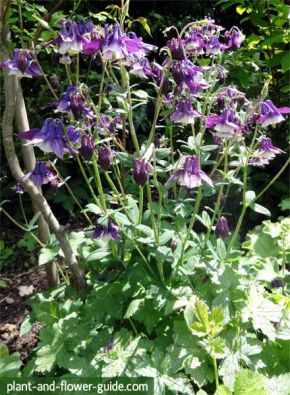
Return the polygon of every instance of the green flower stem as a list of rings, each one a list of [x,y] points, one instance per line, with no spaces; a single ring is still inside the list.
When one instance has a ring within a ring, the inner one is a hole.
[[[55,261],[54,261],[57,267],[57,269],[58,269],[66,284],[68,286],[70,285],[70,281],[69,277],[65,274],[60,265]]]
[[[82,174],[88,187],[90,191],[94,201],[97,206],[102,209],[103,212],[102,206],[99,201],[95,193],[87,176],[84,168],[82,164],[78,154],[76,156],[78,164],[80,168]]]
[[[212,357],[214,368],[215,381],[216,389],[218,389],[219,385],[219,379],[218,372],[217,361],[215,357]]]
[[[96,154],[95,151],[92,157],[92,161],[96,179],[97,186],[100,197],[101,202],[104,213],[106,214],[106,202],[103,189],[99,171],[97,162],[96,158]]]
[[[143,205],[144,195],[144,191],[143,186],[139,186],[139,211],[138,224],[141,224],[142,220],[143,212]]]
[[[79,52],[76,56],[76,85],[80,84],[79,83],[79,75],[80,71],[79,64],[80,57],[79,56]]]
[[[135,149],[138,155],[139,157],[141,153],[136,133],[134,125],[133,116],[132,105],[132,101],[130,85],[130,81],[129,76],[126,70],[122,64],[120,63],[121,76],[122,82],[122,87],[127,90],[127,94],[128,114],[129,128],[133,143]]]
[[[100,112],[102,104],[103,92],[104,81],[106,66],[106,61],[105,64],[102,60],[102,71],[100,84],[99,91],[98,105],[97,108],[98,112]]]
[[[41,65],[38,60],[36,56],[32,55],[33,58],[37,64],[47,85],[52,94],[55,99],[58,99],[58,97],[48,79],[41,66]]]
[[[72,82],[71,75],[69,67],[67,63],[63,64],[65,65],[65,68],[68,80],[70,85],[72,85]]]
[[[290,163],[290,158],[288,158],[288,159],[281,169],[279,171],[267,185],[255,198],[253,202],[257,201],[271,186],[280,176],[289,165]]]
[[[129,317],[128,319],[131,325],[136,336],[139,336],[139,334],[135,325],[132,319]]]
[[[91,226],[93,224],[83,208],[80,202],[69,186],[68,184],[65,180],[61,175],[55,165],[51,162],[50,163],[57,174],[58,177],[61,181],[66,187],[68,191],[79,208],[82,215],[84,215],[84,216]]]
[[[113,164],[113,168],[119,187],[121,192],[124,197],[125,195],[125,194],[123,186],[121,180],[121,175],[120,170],[118,164]]]
[[[21,210],[26,226],[28,226],[28,223],[24,208],[21,194],[17,194],[19,195],[19,199]]]
[[[247,166],[245,163],[243,170],[243,206],[239,217],[238,222],[233,235],[229,243],[227,251],[227,255],[226,258],[228,257],[234,244],[235,244],[236,240],[242,224],[248,205],[245,198],[247,187]]]
[[[184,255],[187,242],[189,238],[195,222],[196,216],[196,215],[198,212],[201,200],[202,200],[202,189],[201,185],[198,189],[198,191],[194,207],[193,212],[190,223],[187,230],[187,233],[182,243],[181,255],[180,259],[178,263],[178,266],[183,264]]]
[[[21,0],[18,0],[18,12],[19,16],[20,32],[20,36],[21,48],[24,49],[23,31],[23,22],[22,11]]]
[[[173,136],[173,127],[172,123],[169,127],[169,131],[170,147],[170,157],[172,166],[174,166],[174,153]],[[177,188],[175,183],[174,182],[173,188],[173,192],[175,201],[177,201]]]
[[[158,118],[162,105],[162,95],[159,89],[157,96],[155,105],[154,116],[150,132],[147,144],[147,149],[153,141],[154,139],[156,129],[156,125],[158,120]],[[162,80],[161,83],[162,85]]]
[[[149,206],[151,222],[151,225],[154,232],[154,235],[156,243],[158,243],[158,236],[157,231],[154,214],[153,206],[152,202],[152,198],[150,182],[148,180],[146,184],[147,191],[147,195]]]
[[[41,247],[45,247],[45,243],[44,245],[37,237],[34,233],[29,230],[28,229],[28,228],[22,225],[18,222],[12,217],[10,215],[3,207],[0,207],[0,212],[2,211],[7,217],[12,222],[18,227],[22,230],[29,233],[39,244]]]

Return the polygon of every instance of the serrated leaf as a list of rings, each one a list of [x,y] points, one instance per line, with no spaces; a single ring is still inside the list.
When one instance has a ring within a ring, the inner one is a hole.
[[[232,391],[226,386],[224,385],[220,385],[217,389],[214,395],[232,395]]]
[[[38,260],[39,265],[42,265],[47,263],[53,260],[57,255],[59,251],[59,247],[57,246],[53,246],[55,247],[45,247],[41,249],[39,256],[39,262]]]
[[[248,370],[241,370],[237,375],[234,387],[234,395],[267,395],[266,386],[266,381],[264,376],[258,373]]]
[[[196,301],[195,308],[195,313],[198,320],[199,320],[203,327],[205,332],[207,333],[209,330],[209,314],[207,305],[203,302],[201,300],[197,299]]]
[[[20,370],[21,364],[20,355],[19,353],[15,353],[11,355],[3,355],[0,360],[0,377],[4,378],[5,377],[15,377],[20,376]]]
[[[125,319],[129,318],[135,314],[138,310],[140,305],[142,305],[144,303],[144,299],[136,299],[132,301],[128,307],[126,312],[124,316]]]

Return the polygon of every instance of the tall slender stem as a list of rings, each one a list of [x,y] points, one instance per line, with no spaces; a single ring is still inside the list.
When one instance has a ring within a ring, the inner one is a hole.
[[[98,168],[98,165],[96,160],[96,156],[95,151],[92,158],[92,160],[93,166],[96,178],[97,185],[103,209],[106,214],[106,202],[103,189],[101,180]]]
[[[218,372],[217,361],[215,357],[212,357],[213,360],[214,370],[215,379],[216,389],[219,387],[219,379]]]
[[[102,207],[102,206],[99,201],[97,197],[87,176],[84,168],[79,157],[79,155],[76,155],[77,161],[80,168],[82,174],[89,189],[91,193],[95,203],[98,207]],[[103,212],[103,209],[102,210]]]
[[[189,238],[195,222],[197,212],[198,212],[200,204],[202,197],[202,187],[200,186],[198,190],[198,191],[194,207],[193,212],[190,223],[187,230],[187,233],[182,243],[181,256],[177,266],[182,265],[183,262],[186,245]]]
[[[142,220],[143,212],[143,201],[144,191],[143,186],[139,186],[139,211],[138,224],[141,224]]]

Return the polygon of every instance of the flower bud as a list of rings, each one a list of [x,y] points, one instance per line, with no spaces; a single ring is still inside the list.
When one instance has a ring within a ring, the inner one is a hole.
[[[170,248],[171,248],[172,252],[174,252],[176,250],[177,246],[177,241],[176,240],[172,240]]]
[[[55,90],[58,86],[58,82],[59,84],[58,78],[56,74],[52,74],[50,78],[51,87],[52,86]]]
[[[230,233],[227,220],[225,217],[221,216],[218,220],[216,225],[215,232],[216,237],[222,238],[224,240],[228,238]]]
[[[149,177],[149,173],[151,169],[151,167],[148,161],[144,158],[136,158],[134,161],[134,169],[133,173],[134,179],[138,185],[143,186],[144,186],[147,181]]]
[[[112,151],[107,147],[100,147],[98,151],[98,162],[101,167],[105,170],[108,170],[111,164],[112,155],[113,155]]]
[[[85,159],[89,160],[92,156],[94,151],[94,140],[93,136],[82,136],[81,143],[81,147],[79,150],[80,155]]]
[[[171,52],[172,59],[177,60],[183,60],[186,58],[185,55],[184,48],[181,39],[172,38],[167,44]]]
[[[271,282],[271,286],[274,288],[279,288],[283,287],[283,283],[281,279],[277,278],[273,279]]]

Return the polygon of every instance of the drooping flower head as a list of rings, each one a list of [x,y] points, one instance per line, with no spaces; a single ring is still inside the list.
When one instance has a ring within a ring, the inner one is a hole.
[[[102,224],[97,224],[93,235],[93,239],[100,238],[107,240],[112,240],[121,241],[121,237],[119,233],[119,227],[109,219],[108,221],[108,225],[106,226],[100,225]]]
[[[81,138],[81,146],[79,150],[79,154],[85,159],[88,160],[92,158],[93,154],[95,149],[94,138],[92,135],[86,136],[88,135],[83,135]]]
[[[256,150],[255,151],[253,155],[254,156],[249,159],[249,164],[258,166],[261,165],[269,164],[270,160],[274,159],[277,154],[284,153],[280,148],[273,146],[271,138],[267,137],[266,138],[262,138],[260,142],[260,147]]]
[[[24,176],[24,179],[30,178],[33,183],[38,187],[53,181],[56,179],[56,175],[51,171],[45,161],[36,161],[35,167],[33,171],[29,173]]]
[[[203,74],[204,68],[199,66],[192,65],[188,60],[183,61],[174,61],[172,68],[172,75],[175,82],[177,86],[176,90],[179,94],[189,92],[194,95],[198,94],[202,90],[206,89],[210,86],[205,80]]]
[[[171,56],[173,60],[184,60],[186,57],[184,47],[184,40],[177,38],[173,38],[167,42],[167,45],[171,53]]]
[[[59,48],[59,53],[63,55],[69,52],[78,53],[82,50],[84,41],[81,34],[77,23],[68,19],[60,19],[59,22],[61,25],[61,30],[58,38],[56,43],[58,44]]]
[[[234,26],[233,26],[230,31],[225,33],[226,40],[226,44],[228,48],[240,48],[240,47],[244,40],[244,36],[241,32],[238,27]]]
[[[22,132],[18,133],[18,137],[27,140],[26,145],[32,144],[38,147],[45,152],[53,152],[62,160],[65,151],[70,151],[69,145],[65,137],[63,137],[63,124],[61,119],[57,118],[46,118],[42,125],[41,129],[33,129],[26,132]]]
[[[170,187],[173,183],[177,181],[180,185],[185,186],[189,189],[192,189],[201,186],[203,181],[212,187],[214,186],[211,180],[204,171],[202,171],[200,167],[199,160],[196,155],[186,157],[182,168],[175,170],[166,183],[166,187]]]
[[[215,233],[216,237],[221,238],[224,240],[228,238],[230,234],[230,233],[227,220],[224,216],[221,216],[218,220],[215,229]]]
[[[200,117],[202,115],[201,114],[193,109],[191,100],[189,99],[180,99],[177,104],[177,108],[170,116],[170,120],[171,120],[175,122],[186,124],[194,124],[195,120],[196,117]]]
[[[270,99],[265,101],[260,103],[260,108],[261,114],[259,120],[260,124],[264,127],[265,127],[279,123],[285,119],[281,114],[288,113],[290,113],[290,107],[276,108]]]
[[[217,131],[216,135],[218,137],[225,138],[229,138],[233,137],[234,133],[242,129],[240,124],[236,120],[234,111],[230,108],[225,108],[222,113],[221,115],[212,115],[207,118],[206,123],[206,128],[210,128],[209,129],[213,128]]]
[[[106,346],[104,348],[104,352],[107,353],[111,351],[113,349],[114,345],[114,340],[112,335],[110,339],[110,340]]]
[[[152,171],[152,167],[146,158],[142,157],[138,158],[135,158],[134,163],[133,176],[136,183],[141,186],[144,186],[147,181],[149,177],[150,172]]]
[[[73,85],[69,85],[66,90],[62,97],[55,102],[56,110],[62,113],[67,113],[71,112],[74,118],[78,120],[82,117],[88,117],[95,118],[91,108],[88,105],[86,101],[84,96],[77,87]]]
[[[15,75],[18,77],[26,77],[30,78],[42,75],[42,73],[37,63],[33,57],[32,58],[32,54],[29,50],[19,49],[15,49],[13,52],[13,56],[11,60],[7,60],[0,64],[0,68],[6,68],[9,70],[8,75]]]
[[[100,147],[98,150],[98,162],[101,167],[105,170],[108,170],[111,164],[112,159],[113,155],[113,151],[108,147],[104,146],[105,147]]]

